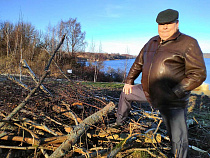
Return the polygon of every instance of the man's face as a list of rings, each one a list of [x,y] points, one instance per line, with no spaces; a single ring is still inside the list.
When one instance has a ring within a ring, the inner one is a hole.
[[[178,30],[179,23],[177,20],[177,22],[162,24],[158,24],[158,31],[159,35],[162,40],[166,40],[170,37]]]

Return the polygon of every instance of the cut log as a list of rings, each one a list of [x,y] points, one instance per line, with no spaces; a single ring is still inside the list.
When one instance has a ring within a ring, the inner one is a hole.
[[[92,125],[100,121],[102,121],[103,116],[110,112],[115,108],[115,104],[112,102],[111,102],[104,107],[104,108],[88,117],[82,122],[77,126],[75,127],[73,131],[70,132],[70,134],[68,134],[68,136],[67,140],[62,143],[50,156],[50,158],[57,158],[61,157],[65,155],[71,150],[73,145],[76,144],[81,135]]]

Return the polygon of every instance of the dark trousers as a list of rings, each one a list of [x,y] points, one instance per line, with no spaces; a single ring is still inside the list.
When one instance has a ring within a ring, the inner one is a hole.
[[[188,145],[188,132],[186,122],[186,109],[184,108],[177,108],[169,109],[171,108],[166,108],[164,109],[159,109],[165,125],[167,129],[169,137],[170,137],[172,149],[171,151],[175,156],[176,154],[176,158],[185,158],[187,157]],[[147,101],[142,88],[142,84],[138,85],[137,85],[132,88],[132,94],[126,94],[123,92],[121,93],[117,112],[117,123],[121,123],[126,120],[130,111],[131,107],[131,103],[132,101],[145,102]]]

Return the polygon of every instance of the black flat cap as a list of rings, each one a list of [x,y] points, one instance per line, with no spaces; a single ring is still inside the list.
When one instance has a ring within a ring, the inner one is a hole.
[[[178,19],[179,15],[178,11],[171,9],[166,9],[168,10],[161,11],[158,15],[156,19],[156,22],[159,24],[169,23],[174,21]]]

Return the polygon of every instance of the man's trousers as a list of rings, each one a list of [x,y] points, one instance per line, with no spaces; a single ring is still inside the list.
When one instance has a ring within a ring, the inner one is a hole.
[[[175,155],[176,155],[176,158],[185,158],[187,157],[188,145],[188,132],[186,122],[186,109],[184,108],[166,108],[162,109],[159,109],[164,123],[166,126],[168,134],[170,138],[172,148],[171,152]],[[142,88],[142,84],[132,87],[132,93],[130,94],[126,94],[123,92],[121,93],[117,112],[117,118],[116,122],[119,124],[123,123],[127,118],[131,108],[131,103],[132,101],[145,102],[147,101]]]

